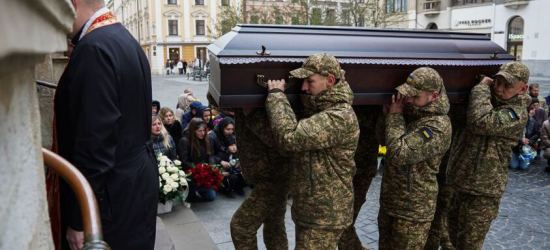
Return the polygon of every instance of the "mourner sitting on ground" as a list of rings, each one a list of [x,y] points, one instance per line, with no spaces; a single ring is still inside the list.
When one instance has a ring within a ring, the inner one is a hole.
[[[152,116],[151,136],[151,140],[153,144],[153,148],[155,153],[155,155],[161,153],[169,158],[173,161],[176,160],[176,146],[174,141],[163,125],[159,116]]]
[[[183,114],[181,124],[184,129],[185,129],[191,120],[191,119],[196,118],[197,110],[203,106],[199,101],[194,101],[189,104],[189,111]]]
[[[173,112],[170,108],[166,107],[162,107],[159,113],[159,117],[162,121],[163,124],[165,128],[173,139],[176,144],[180,142],[178,141],[182,138],[183,128],[180,122],[176,119]]]
[[[154,115],[158,115],[159,112],[161,108],[160,103],[159,101],[155,100],[153,100],[152,103],[152,114]]]
[[[235,193],[242,196],[245,194],[243,188],[247,185],[243,177],[241,171],[239,159],[237,151],[237,145],[235,136],[230,134],[226,136],[224,141],[225,151],[219,151],[214,155],[213,153],[210,159],[211,163],[216,163],[222,160],[228,162],[229,164],[227,167],[223,166],[222,174],[224,175],[223,182],[223,190],[228,198],[235,198]]]
[[[183,171],[187,171],[195,166],[192,164],[205,163],[209,163],[209,158],[211,154],[211,149],[209,140],[206,133],[207,124],[199,118],[193,118],[190,123],[178,145],[178,150],[177,154],[182,164]],[[211,188],[197,188],[194,182],[189,182],[190,189],[187,201],[192,202],[199,200],[196,194],[196,191],[204,201],[213,201],[216,197],[216,192]]]

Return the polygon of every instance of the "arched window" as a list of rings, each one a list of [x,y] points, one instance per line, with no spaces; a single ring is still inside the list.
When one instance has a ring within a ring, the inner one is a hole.
[[[438,28],[437,24],[435,23],[429,23],[426,27],[426,29],[437,30]]]
[[[507,48],[508,53],[516,57],[519,62],[522,58],[523,41],[524,33],[524,19],[518,16],[510,20],[508,27]]]

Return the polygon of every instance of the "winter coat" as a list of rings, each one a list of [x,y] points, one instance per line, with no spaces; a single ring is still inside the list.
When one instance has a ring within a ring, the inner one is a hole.
[[[508,165],[511,158],[512,148],[517,145],[517,139],[521,137],[526,124],[528,115],[526,108],[531,98],[527,95],[514,97],[506,101],[498,99],[487,85],[480,83],[473,88],[470,95],[467,117],[467,126],[458,137],[458,141],[452,146],[448,167],[448,182],[461,192],[476,195],[483,195],[493,197],[501,197],[505,189],[508,178]]]
[[[198,117],[197,115],[193,116],[190,109],[190,111],[185,112],[182,117],[181,122],[182,127],[185,129],[193,118]],[[203,106],[202,105],[200,102],[196,101],[193,102],[188,106],[192,109],[198,109]]]
[[[176,144],[177,145],[181,139],[183,135],[183,128],[181,124],[178,120],[174,120],[172,124],[170,125],[164,125],[166,129],[170,135],[173,139],[173,140]]]
[[[320,228],[330,230],[338,230],[347,228],[353,221],[353,186],[352,181],[355,171],[354,155],[358,143],[359,133],[359,125],[355,114],[351,106],[353,99],[353,93],[346,80],[340,80],[334,86],[315,96],[308,95],[303,98],[310,100],[312,105],[304,112],[313,115],[298,121],[285,94],[281,90],[270,91],[266,101],[266,109],[275,139],[279,147],[291,153],[292,160],[291,167],[291,190],[293,197],[292,216],[296,224],[309,228]]]
[[[178,144],[177,150],[177,154],[179,158],[182,163],[182,167],[184,171],[186,171],[192,168],[199,163],[209,163],[209,156],[207,152],[205,144],[201,144],[200,152],[201,151],[200,156],[193,152],[192,151],[190,138],[187,132],[186,135],[182,138]]]
[[[225,136],[223,130],[226,127],[230,124],[234,124],[233,118],[227,117],[223,119],[214,127],[214,129],[208,133],[208,136],[210,140],[210,143],[212,155],[212,163],[219,164],[220,164],[222,160],[218,155],[219,152],[224,152],[226,151],[226,147],[224,145]]]
[[[404,114],[398,113],[387,114],[385,121],[385,140],[387,151],[381,188],[380,203],[380,209],[391,216],[411,221],[428,222],[432,220],[435,212],[438,190],[436,175],[439,171],[439,166],[443,157],[451,145],[451,121],[447,114],[450,107],[449,100],[443,86],[437,100],[423,107],[418,107],[407,105]]]
[[[163,142],[165,137],[161,134],[157,135],[159,136],[152,135],[151,138],[153,145],[152,144],[155,154],[161,153],[166,156],[172,161],[176,160],[176,146],[172,137],[169,134],[168,137],[170,147],[168,148],[165,147]]]

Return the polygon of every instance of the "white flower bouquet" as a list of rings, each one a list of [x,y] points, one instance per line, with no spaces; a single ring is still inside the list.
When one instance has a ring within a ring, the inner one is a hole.
[[[159,174],[159,203],[165,204],[166,201],[170,201],[176,199],[186,200],[185,199],[183,192],[188,189],[188,184],[186,179],[189,175],[184,173],[181,168],[181,163],[178,159],[173,162],[166,156],[160,153],[157,154],[157,158]]]

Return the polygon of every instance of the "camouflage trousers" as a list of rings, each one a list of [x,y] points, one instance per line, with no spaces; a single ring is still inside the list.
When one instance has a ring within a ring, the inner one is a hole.
[[[265,245],[268,250],[288,250],[288,243],[285,225],[286,200],[289,188],[288,183],[264,183],[257,183],[249,196],[244,201],[233,216],[230,225],[231,235],[234,246],[236,250],[254,250],[258,249],[257,242],[257,232],[263,223],[263,236]]]
[[[465,249],[469,250],[482,249],[485,237],[490,227],[492,221],[497,217],[501,198],[497,197],[481,196],[464,193],[456,190],[453,194],[453,200],[451,209],[448,217],[449,233],[451,241],[457,250]]]
[[[338,241],[340,238],[344,229],[325,229],[305,227],[296,225],[296,245],[295,250],[335,250],[337,246]]]
[[[437,200],[436,209],[433,221],[432,220],[428,238],[423,250],[438,250],[441,245],[441,250],[453,250],[454,248],[451,243],[448,230],[447,217],[450,209],[453,189],[449,186],[444,184],[440,184],[439,189]]]
[[[354,195],[354,212],[353,223],[349,227],[345,229],[338,244],[338,250],[365,250],[356,232],[354,225],[363,204],[365,203],[368,190],[377,171],[377,161],[376,154],[377,156],[378,145],[376,145],[376,150],[373,158],[371,157],[365,161],[358,164],[357,171],[353,179]]]
[[[422,250],[426,242],[431,223],[432,222],[420,222],[410,221],[391,216],[380,210],[378,217],[379,237],[379,250]]]

